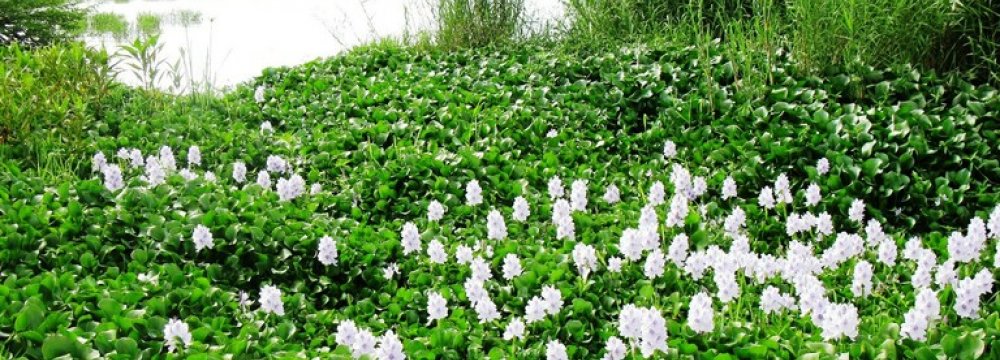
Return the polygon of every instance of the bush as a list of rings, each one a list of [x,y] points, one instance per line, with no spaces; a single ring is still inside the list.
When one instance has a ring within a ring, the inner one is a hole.
[[[66,41],[76,36],[84,27],[85,11],[79,4],[80,0],[0,0],[0,45],[18,43],[24,46],[41,46],[57,42]]]
[[[437,14],[438,30],[436,35],[438,44],[446,48],[473,48],[511,40],[519,36],[524,24],[523,12],[524,8],[524,0],[440,0],[438,5]]]
[[[101,116],[101,100],[113,85],[113,78],[107,65],[108,54],[87,49],[83,44],[70,44],[28,50],[15,45],[0,49],[0,157],[21,160],[25,166],[55,172],[76,171],[85,157],[85,133],[94,120]]]

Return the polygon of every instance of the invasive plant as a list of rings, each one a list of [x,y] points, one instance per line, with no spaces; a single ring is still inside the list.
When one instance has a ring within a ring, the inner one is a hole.
[[[24,47],[44,46],[48,44],[67,41],[75,37],[83,28],[85,11],[78,0],[0,0],[0,45],[17,43]]]

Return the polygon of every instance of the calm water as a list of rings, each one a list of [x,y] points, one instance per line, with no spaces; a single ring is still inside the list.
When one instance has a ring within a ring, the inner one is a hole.
[[[160,34],[160,42],[164,44],[164,57],[172,62],[178,59],[194,64],[182,72],[200,82],[207,80],[218,88],[230,86],[257,76],[265,67],[296,65],[318,58],[334,55],[351,47],[383,36],[397,36],[431,28],[433,20],[427,0],[135,0],[125,3],[106,2],[94,5],[96,11],[118,13],[131,22],[141,13],[160,14],[164,19]],[[527,11],[537,23],[561,18],[563,10],[561,0],[528,0]],[[166,21],[167,15],[180,10],[193,11],[201,14],[201,23],[186,26]],[[87,38],[88,43],[99,47],[104,46],[110,53],[118,50],[119,41],[108,36]],[[122,74],[122,81],[136,83],[128,74]]]

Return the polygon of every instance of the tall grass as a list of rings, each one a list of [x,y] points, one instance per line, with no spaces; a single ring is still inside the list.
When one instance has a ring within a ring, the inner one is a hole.
[[[447,48],[457,48],[478,47],[517,39],[523,34],[525,21],[524,12],[524,0],[439,0],[435,14],[437,22],[436,42],[440,46]]]

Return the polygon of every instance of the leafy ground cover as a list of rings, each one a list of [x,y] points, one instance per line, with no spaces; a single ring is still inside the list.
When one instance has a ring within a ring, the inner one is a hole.
[[[582,56],[528,47],[445,52],[371,48],[293,68],[273,69],[220,100],[184,101],[151,112],[139,92],[87,129],[93,141],[94,173],[83,179],[52,184],[10,162],[0,182],[0,352],[11,357],[206,358],[352,358],[631,358],[999,357],[997,302],[992,287],[1000,226],[998,149],[1000,98],[994,89],[899,68],[885,71],[856,65],[819,76],[798,73],[786,58],[771,70],[775,85],[759,96],[740,92],[733,64],[717,47],[640,46]]]

